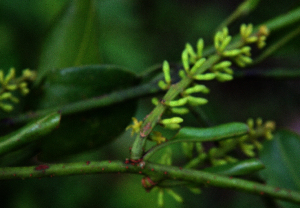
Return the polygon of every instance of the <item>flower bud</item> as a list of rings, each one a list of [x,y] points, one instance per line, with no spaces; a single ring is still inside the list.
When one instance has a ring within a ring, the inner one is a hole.
[[[198,57],[202,57],[202,54],[204,46],[204,42],[202,38],[198,40],[197,45],[197,53]]]
[[[13,110],[13,106],[8,104],[1,104],[0,106],[4,111],[9,112]]]
[[[163,64],[163,70],[166,83],[169,84],[171,83],[170,68],[169,63],[166,61],[164,61]]]
[[[240,145],[241,149],[245,155],[249,156],[250,157],[254,157],[255,155],[254,148],[256,147],[252,144],[241,143]]]
[[[233,79],[233,76],[229,74],[221,73],[216,73],[216,79],[221,82],[229,81]]]
[[[153,105],[154,103],[155,106],[158,105],[159,101],[159,99],[155,97],[153,97],[151,101]]]
[[[3,83],[4,81],[4,75],[3,70],[0,70],[0,83]]]
[[[232,69],[230,68],[224,68],[223,71],[228,74],[232,74],[231,75],[234,73]]]
[[[170,108],[171,112],[177,114],[183,115],[189,113],[189,109],[185,108]]]
[[[202,58],[196,62],[190,71],[192,74],[196,73],[197,69],[201,67],[206,60],[206,58]]]
[[[0,100],[4,100],[9,98],[13,95],[9,92],[6,92],[0,95]]]
[[[251,37],[246,38],[246,42],[249,43],[253,43],[257,41],[258,41],[258,37],[254,36],[249,36]]]
[[[169,189],[166,189],[167,193],[174,198],[177,202],[182,203],[183,203],[183,199],[180,195],[176,193],[171,189],[167,188]]]
[[[9,81],[15,77],[15,69],[13,68],[11,68],[9,72],[6,76],[4,80],[4,85],[7,85]]]
[[[166,105],[170,106],[171,107],[183,106],[184,105],[187,103],[187,98],[185,97],[180,99],[167,102],[166,101]]]
[[[204,93],[209,93],[209,90],[206,86],[202,85],[196,85],[193,87],[189,88],[184,91],[184,94],[189,94],[201,92]]]
[[[198,74],[193,76],[193,79],[198,80],[211,80],[215,78],[216,77],[214,73],[207,73],[205,74]]]
[[[184,122],[183,121],[183,119],[179,117],[172,117],[174,118],[165,119],[161,120],[160,123],[165,124],[176,124]]]
[[[216,50],[218,51],[220,46],[220,40],[222,35],[220,31],[216,33],[214,37],[214,45]]]
[[[230,67],[232,63],[230,62],[232,61],[223,61],[213,66],[213,69],[216,70],[222,69],[225,68]]]
[[[164,127],[168,129],[175,130],[179,129],[182,127],[178,124],[165,124]]]
[[[251,52],[251,47],[247,46],[245,46],[241,48],[241,52],[247,56],[251,56],[250,50]]]
[[[158,86],[163,90],[164,90],[168,89],[169,85],[167,84],[162,80],[161,80],[158,82]]]
[[[183,153],[187,158],[192,158],[193,156],[194,143],[192,142],[182,142],[181,145]]]
[[[196,149],[199,154],[204,152],[204,148],[201,142],[196,142],[195,145]]]
[[[189,96],[187,97],[188,99],[189,104],[194,105],[192,106],[203,105],[205,104],[209,101],[208,100],[204,98],[196,97]]]
[[[188,52],[186,48],[182,53],[182,60],[183,66],[186,72],[187,71],[188,73],[189,67],[189,61]]]
[[[17,89],[17,85],[16,84],[12,84],[10,85],[6,85],[5,88],[10,91],[16,90]]]
[[[231,50],[228,50],[223,52],[222,55],[226,57],[233,57],[238,55],[242,52],[241,51],[240,49],[235,49]]]
[[[182,70],[179,71],[179,75],[183,80],[186,76],[186,75],[184,71]]]
[[[196,55],[192,46],[190,43],[186,43],[185,47],[189,54],[193,56]]]
[[[230,36],[226,36],[222,42],[222,43],[218,51],[222,52],[223,51],[224,51],[226,47],[227,47],[230,42],[232,37]]]

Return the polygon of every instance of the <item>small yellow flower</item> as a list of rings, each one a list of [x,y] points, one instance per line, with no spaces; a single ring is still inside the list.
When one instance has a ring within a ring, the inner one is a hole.
[[[136,133],[140,132],[141,124],[142,126],[142,121],[138,121],[135,117],[132,117],[133,123],[133,124],[126,127],[126,130],[131,129],[132,129],[131,136],[135,135],[133,134]]]
[[[162,136],[161,132],[154,131],[152,137],[151,135],[151,139],[157,143],[157,144],[161,144],[161,143],[166,141],[166,138]]]

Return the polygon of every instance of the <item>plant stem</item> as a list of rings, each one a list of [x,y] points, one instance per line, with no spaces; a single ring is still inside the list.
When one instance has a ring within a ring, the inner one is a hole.
[[[145,120],[142,125],[140,133],[136,138],[133,144],[131,152],[131,159],[133,160],[137,160],[141,158],[143,154],[143,149],[145,145],[147,137],[155,126],[156,126],[165,110],[167,109],[167,106],[163,103],[171,101],[175,98],[182,92],[192,83],[193,79],[188,76],[184,78],[179,82],[175,84],[171,85],[168,91],[162,99],[162,102],[157,105],[151,113],[147,115]],[[221,59],[221,55],[213,55],[198,69],[203,71],[209,68]]]
[[[264,78],[283,79],[299,79],[300,75],[300,71],[299,68],[289,69],[291,68],[280,68],[276,67],[269,70],[263,69],[247,69],[236,71],[234,73],[234,77],[235,79],[242,78]]]
[[[291,40],[296,37],[299,36],[300,32],[300,27],[297,27],[296,29],[290,32],[278,41],[272,45],[270,46],[266,49],[264,51],[260,56],[256,58],[253,62],[254,65],[260,63],[260,62],[268,57],[275,52],[284,45]]]
[[[297,8],[287,13],[276,17],[265,22],[255,27],[253,31],[258,31],[260,26],[261,25],[266,25],[266,26],[271,32],[271,33],[277,30],[279,30],[290,25],[300,22],[300,7]],[[212,54],[215,53],[215,49],[214,46],[208,46],[203,52],[203,56],[207,56]],[[234,42],[241,37],[239,33],[238,35],[236,35],[232,38],[232,42]]]
[[[259,0],[248,0],[244,1],[237,7],[235,11],[231,13],[231,15],[222,22],[218,27],[217,31],[222,30],[223,27],[227,27],[230,24],[237,20],[243,16],[245,16],[249,14],[250,12],[256,8],[258,3],[259,3]]]
[[[300,204],[300,193],[293,191],[254,182],[250,182],[245,180],[220,175],[197,170],[185,169],[173,166],[169,166],[154,164],[148,162],[143,166],[127,164],[121,161],[109,161],[93,162],[88,161],[86,162],[82,162],[63,164],[54,164],[34,166],[24,167],[8,167],[0,168],[0,180],[7,179],[19,179],[36,178],[49,177],[73,175],[77,175],[107,173],[129,173],[140,174],[150,176],[156,176],[163,177],[163,179],[169,179],[190,182],[194,184],[202,185],[204,184],[224,188],[228,188],[246,192],[257,195],[266,196],[291,202]]]
[[[37,121],[31,123],[12,133],[2,137],[0,137],[0,156],[18,149],[36,140],[41,136],[48,133],[54,129],[59,125],[60,119],[60,114],[56,113],[52,113],[42,118]]]
[[[297,7],[297,8],[293,10],[288,12],[288,13],[278,16],[275,18],[268,21],[264,23],[271,32],[276,31],[274,30],[282,29],[282,28],[298,22],[300,21],[300,7]]]
[[[283,46],[288,42],[294,38],[298,36],[299,36],[300,32],[300,27],[297,27],[296,29],[291,32],[290,32],[278,41],[272,45],[267,48],[262,54],[253,61],[253,64],[257,64],[264,60],[276,51]]]
[[[163,102],[159,103],[154,109],[146,118],[141,127],[141,129],[140,133],[136,138],[133,144],[131,152],[131,159],[133,160],[137,160],[141,158],[143,153],[143,149],[145,145],[146,140],[148,136],[152,130],[159,121],[163,113],[166,109],[167,107],[164,103],[172,100],[182,92],[192,81],[190,78],[187,77],[178,83],[171,86],[169,90],[163,98]]]
[[[172,179],[188,181],[193,183],[200,184],[204,184],[224,188],[228,188],[241,191],[247,192],[252,194],[264,196],[268,196],[274,198],[292,202],[300,204],[300,193],[293,191],[254,182],[246,181],[246,180],[229,177],[209,173],[201,171],[194,170],[188,169],[181,169],[177,167],[158,165],[160,164],[147,164],[144,169],[154,169],[152,170],[163,172],[168,178]]]
[[[141,96],[149,95],[160,91],[160,89],[156,83],[149,83],[123,90],[116,91],[106,95],[103,95],[99,97],[95,97],[88,99],[60,106],[48,109],[40,110],[34,112],[30,112],[13,117],[1,119],[0,125],[6,125],[18,123],[26,122],[39,117],[43,116],[52,112],[59,111],[63,115],[73,114],[84,111],[93,109],[107,106],[118,103],[123,102],[127,100],[137,98]]]

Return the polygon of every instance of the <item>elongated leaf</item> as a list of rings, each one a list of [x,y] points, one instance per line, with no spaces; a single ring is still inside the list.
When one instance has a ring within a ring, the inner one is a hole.
[[[276,186],[279,188],[285,188],[293,190],[300,191],[300,159],[299,155],[300,145],[300,136],[290,131],[284,130],[280,130],[274,135],[274,139],[271,141],[265,141],[263,150],[260,153],[260,157],[267,168],[261,172],[261,175],[266,182],[271,185]],[[300,207],[297,205],[292,204],[285,202],[279,202],[285,207]]]
[[[77,153],[99,147],[107,143],[112,141],[123,131],[130,121],[136,109],[136,102],[134,100],[103,108],[90,110],[62,117],[62,120],[58,130],[48,135],[42,142],[42,151],[39,156],[41,160],[47,161],[59,159],[61,156],[65,156],[73,153]],[[136,84],[138,80],[134,74],[119,67],[106,65],[74,67],[63,69],[52,70],[47,74],[46,79],[42,87],[43,90],[40,95],[32,97],[32,108],[38,109],[42,109],[54,107],[94,97],[102,96],[115,90],[124,89],[132,86]]]
[[[0,138],[0,155],[2,155],[27,145],[34,141],[42,135],[44,135],[48,133],[58,126],[60,121],[60,114],[58,113],[52,113],[36,121],[32,122],[24,127],[10,134]]]
[[[260,160],[253,158],[254,159],[250,159],[241,161],[234,163],[230,163],[225,165],[217,166],[206,168],[203,171],[214,173],[222,174],[232,176],[238,176],[245,175],[264,169],[265,166],[264,165]]]
[[[43,91],[41,97],[43,98],[39,99],[38,108],[41,109],[48,108],[76,101],[82,100],[93,97],[100,96],[104,94],[109,93],[116,90],[120,90],[135,85],[138,81],[135,74],[128,71],[121,67],[112,65],[89,65],[91,66],[73,67],[61,69],[54,69],[48,72],[44,83],[42,87]]]
[[[30,144],[22,146],[16,150],[12,151],[10,151],[0,157],[0,165],[1,167],[14,166],[21,166],[27,163],[28,163],[28,161],[39,153],[38,150],[38,142],[30,142]]]
[[[206,141],[216,141],[221,140],[227,138],[241,136],[248,133],[248,126],[244,123],[240,123],[234,122],[236,123],[230,123],[208,128],[183,127],[179,132],[174,139],[179,140],[177,139],[184,140],[192,140],[201,142]]]
[[[91,64],[99,64],[100,59],[99,53],[98,34],[97,30],[99,26],[97,22],[97,16],[95,8],[95,0],[72,0],[62,12],[54,25],[47,38],[40,58],[39,71],[37,82],[40,82],[42,77],[48,71],[52,69],[61,68]]]

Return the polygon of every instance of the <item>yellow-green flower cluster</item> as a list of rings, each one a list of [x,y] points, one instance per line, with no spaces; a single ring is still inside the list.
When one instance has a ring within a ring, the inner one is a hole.
[[[233,48],[231,49],[227,47],[229,44],[232,38],[228,33],[228,29],[226,27],[221,31],[217,32],[214,38],[214,44],[216,49],[218,53],[219,54],[225,58],[227,58],[231,59],[237,64],[241,67],[245,67],[247,64],[251,64],[252,63],[252,59],[250,58],[251,54],[251,52],[250,54],[251,48],[248,46],[244,46],[241,48]],[[252,32],[252,25],[246,26],[244,23],[241,27],[241,35],[246,45],[247,44],[258,41],[256,36],[250,36]],[[228,67],[232,64],[227,61],[227,65],[224,66],[224,68],[223,72],[226,72],[224,76],[221,75],[220,81],[229,81],[232,73],[232,70]],[[221,65],[218,68],[222,69]]]
[[[264,25],[260,26],[259,31],[255,34],[253,34],[253,25],[251,24],[245,25],[247,24],[242,24],[240,28],[240,33],[244,42],[247,44],[252,43],[256,43],[258,48],[260,49],[264,47],[266,45],[265,41],[266,39],[269,34],[269,32],[268,28]]]
[[[190,44],[187,44],[185,49],[182,53],[182,60],[184,71],[179,72],[180,77],[184,78],[187,75],[195,80],[201,81],[206,80],[211,80],[216,78],[220,82],[229,81],[233,79],[233,70],[229,67],[231,66],[231,62],[227,60],[216,64],[211,67],[203,67],[206,61],[206,58],[203,58],[202,55],[204,44],[203,39],[200,39],[197,44],[197,53],[195,52]],[[222,30],[216,33],[215,38],[215,45],[217,52],[221,55],[230,51],[226,49],[231,40],[231,36],[229,36],[227,27]],[[209,72],[206,71],[209,70]]]
[[[271,121],[266,121],[264,124],[261,118],[258,118],[254,124],[254,119],[249,119],[247,122],[247,123],[249,127],[249,135],[254,139],[258,137],[259,137],[263,136],[265,139],[270,140],[273,138],[273,134],[272,133],[275,129],[276,125],[275,122]],[[256,127],[255,125],[256,123]]]
[[[199,39],[197,46],[197,51],[196,53],[190,44],[186,44],[186,47],[182,54],[182,60],[184,71],[182,70],[180,71],[180,75],[183,79],[186,75],[195,77],[195,79],[202,80],[210,80],[216,77],[214,73],[200,74],[198,70],[204,63],[206,59],[201,57],[204,44],[203,39]],[[179,114],[185,114],[189,112],[188,108],[181,107],[188,103],[194,106],[206,104],[208,102],[206,98],[195,97],[190,94],[197,93],[209,93],[209,89],[203,85],[194,84],[194,85],[188,88],[182,92],[182,98],[175,100],[164,102],[165,105],[169,106],[169,110],[174,113]],[[166,90],[171,86],[171,80],[169,63],[166,61],[164,61],[163,66],[163,71],[165,80],[161,80],[158,84],[161,89]],[[174,119],[170,120],[162,121],[161,122],[166,128],[175,129],[181,128],[178,122],[173,123]],[[152,99],[153,104],[157,105],[160,101],[156,98]],[[190,64],[193,64],[192,68],[190,68]],[[166,121],[168,122],[172,121],[172,123],[165,123]]]
[[[252,63],[251,54],[251,47],[246,45],[249,44],[256,43],[261,46],[262,46],[268,33],[267,28],[262,26],[258,33],[253,34],[253,27],[251,24],[247,25],[243,24],[240,29],[242,40],[239,44],[235,44],[229,45],[232,39],[228,32],[228,28],[224,27],[221,31],[218,31],[214,37],[214,45],[217,52],[215,56],[219,56],[216,62],[209,62],[206,58],[202,57],[203,53],[204,43],[203,39],[199,39],[197,43],[197,51],[194,50],[191,44],[187,43],[181,57],[182,59],[183,70],[179,70],[179,76],[183,79],[187,78],[187,77],[197,81],[209,80],[216,79],[221,82],[229,81],[233,79],[233,70],[230,68],[233,61],[242,68]],[[189,110],[183,106],[187,104],[194,106],[206,104],[208,102],[205,98],[193,96],[194,93],[209,93],[209,90],[206,86],[197,84],[194,81],[191,85],[181,93],[181,98],[171,101],[161,102],[161,103],[169,106],[169,110],[174,113],[181,114],[189,113]],[[158,85],[161,89],[166,90],[170,88],[171,84],[170,66],[168,62],[164,60],[163,65],[164,80],[159,81]],[[177,123],[168,123],[170,124],[161,123],[166,127],[173,129],[180,128],[179,122]],[[160,102],[158,99],[153,99],[152,102],[156,105]]]
[[[180,114],[181,115],[189,113],[189,112],[188,108],[182,106],[189,104],[193,106],[202,105],[206,104],[208,101],[207,99],[200,97],[195,97],[190,94],[197,93],[209,93],[209,89],[206,86],[202,85],[195,84],[194,86],[188,88],[182,92],[182,98],[180,98],[176,100],[168,101],[164,102],[164,105],[167,105],[172,113]],[[179,123],[183,122],[183,119],[179,117],[172,117],[174,118],[161,120],[160,123],[165,127],[171,129],[176,129],[180,128],[180,127]],[[157,98],[155,98],[151,100],[156,106],[159,102]]]
[[[224,27],[222,31],[219,31],[215,34],[214,39],[214,45],[216,49],[219,54],[222,54],[223,52],[229,44],[232,38],[229,34],[228,29],[227,27]]]
[[[187,74],[190,76],[192,76],[196,74],[201,74],[205,71],[199,71],[199,69],[205,62],[206,60],[207,59],[202,57],[203,47],[204,47],[204,43],[203,39],[199,39],[197,43],[197,52],[195,52],[192,46],[188,43],[187,43],[185,48],[183,52],[181,57],[184,70],[179,74],[181,77],[185,77],[186,76],[185,73],[186,73]],[[190,65],[192,65],[192,68],[190,68]],[[183,73],[184,71],[186,72],[184,73]]]
[[[229,151],[238,147],[246,156],[251,157],[256,157],[256,152],[262,148],[262,145],[259,140],[262,137],[269,140],[273,138],[272,133],[275,129],[275,123],[272,121],[268,121],[264,123],[261,118],[257,118],[255,123],[253,119],[248,119],[247,123],[249,127],[249,134],[242,136],[242,137],[224,140],[219,142],[219,147],[210,149],[209,154],[210,160],[213,165],[223,165],[229,162],[236,162],[236,159],[227,155]]]
[[[27,81],[32,81],[36,78],[36,74],[35,72],[28,69],[23,70],[22,76],[17,78],[16,77],[16,72],[14,68],[11,68],[7,75],[5,77],[3,70],[0,70],[0,81],[1,85],[0,98],[0,108],[5,111],[8,112],[13,110],[13,106],[9,101],[13,102],[14,103],[18,103],[19,99],[13,95],[13,91],[19,90],[23,96],[29,93],[29,91]]]
[[[253,25],[251,24],[245,25],[247,24],[242,24],[240,28],[240,32],[243,44],[240,48],[231,48],[230,49],[229,44],[232,38],[231,37],[228,33],[228,29],[227,28],[223,28],[223,30],[216,33],[215,37],[214,38],[214,44],[218,54],[222,55],[224,58],[228,58],[232,60],[238,65],[241,67],[244,67],[252,63],[251,54],[251,47],[245,45],[256,43],[258,48],[260,49],[264,47],[266,43],[265,42],[266,38],[269,34],[269,32],[266,26],[261,26],[258,32],[257,33],[253,33]],[[224,80],[225,82],[226,80],[226,76]],[[226,72],[229,74],[231,73]]]

